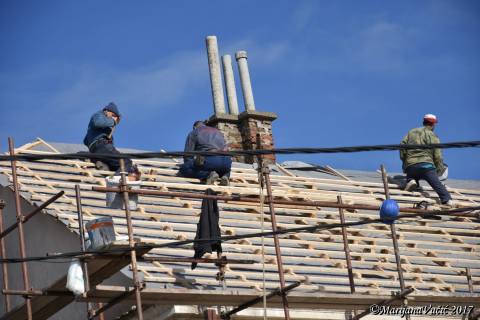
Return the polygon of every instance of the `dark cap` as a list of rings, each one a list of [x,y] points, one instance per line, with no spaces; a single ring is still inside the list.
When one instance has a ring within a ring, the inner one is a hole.
[[[121,116],[115,103],[111,102],[106,106],[105,106],[103,110],[107,110],[113,112],[119,117]]]

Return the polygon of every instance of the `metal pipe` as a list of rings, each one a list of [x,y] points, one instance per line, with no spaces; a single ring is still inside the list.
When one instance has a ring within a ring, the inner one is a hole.
[[[8,272],[7,264],[3,262],[2,266],[3,271],[4,289],[9,291]],[[3,213],[2,211],[5,206],[5,203],[3,199],[0,199],[0,233],[3,233]],[[5,239],[4,238],[0,238],[1,255],[2,259],[6,259]],[[10,312],[11,308],[10,302],[10,298],[7,294],[5,297],[6,305],[6,313]]]
[[[129,291],[124,293],[118,297],[114,299],[107,304],[103,306],[99,309],[92,312],[93,313],[89,318],[89,319],[93,319],[94,317],[98,316],[115,305],[119,303],[125,299],[131,296],[137,292],[140,292],[145,286],[145,284],[142,284],[142,287],[136,287],[133,289]],[[138,306],[137,308],[137,313],[138,319],[140,319],[141,313],[139,315],[138,310]]]
[[[259,203],[261,199],[255,198],[233,196],[217,196],[191,193],[181,192],[171,192],[150,190],[134,189],[130,189],[128,193],[135,194],[150,195],[172,197],[180,197],[198,199],[208,199],[215,200],[234,201],[255,203]],[[362,210],[379,211],[380,206],[360,205],[339,204],[336,202],[330,202],[316,201],[312,202],[285,200],[273,200],[273,203],[277,205],[295,205],[300,206],[323,207],[332,208],[355,209]],[[409,213],[434,213],[438,211],[426,210],[404,208],[400,208],[400,212]],[[121,192],[120,188],[92,187],[92,191],[103,192]],[[456,212],[448,214],[451,216],[476,217],[476,214],[472,213]]]
[[[16,167],[16,162],[12,159],[11,164],[14,190],[17,220],[20,222],[22,222],[23,218],[24,218],[21,213],[21,209],[20,200],[18,180],[17,176]],[[21,256],[21,258],[26,258],[25,243],[23,227],[23,223],[19,223],[17,223],[18,227]],[[22,262],[23,275],[24,283],[24,289],[28,291],[29,289],[28,271],[26,262]],[[28,320],[32,320],[33,316],[32,315],[31,300],[27,295],[26,299],[27,315]],[[14,150],[13,137],[8,137],[9,143],[10,155],[14,156]]]
[[[184,258],[173,258],[151,257],[145,257],[137,256],[136,259],[137,261],[146,262],[156,261],[163,262],[185,262],[189,263],[193,262],[202,263],[208,263],[219,264],[223,263],[228,264],[254,264],[255,261],[251,260],[227,260],[225,256],[221,259],[206,259]],[[130,260],[130,256],[106,255],[96,255],[86,254],[84,255],[79,255],[74,257],[81,259],[110,260]],[[48,253],[47,256],[52,256],[57,255],[60,253]]]
[[[399,293],[401,292],[397,292],[397,294],[392,298],[388,300],[386,300],[376,305],[381,306],[385,306],[397,300],[400,300],[405,299],[406,296],[414,291],[414,290],[415,289],[411,288]],[[352,318],[352,320],[357,320],[364,317],[369,314],[371,313],[371,308],[368,309],[359,315]]]
[[[241,84],[243,95],[245,106],[246,111],[254,111],[255,107],[250,77],[248,68],[247,57],[247,53],[244,51],[236,52],[235,56],[238,66]]]
[[[226,92],[229,111],[230,115],[237,115],[239,114],[237,97],[236,92],[232,63],[231,56],[229,55],[222,56],[222,61],[224,76],[225,86]]]
[[[346,227],[342,227],[342,233],[344,245],[344,249],[346,258],[349,281],[350,286],[351,294],[356,294],[352,268],[351,259],[350,255],[349,250],[348,236],[346,231]],[[340,220],[343,225],[345,222],[345,218],[344,213],[342,208],[339,208]],[[341,196],[337,196],[338,203],[342,205],[342,198]],[[357,314],[358,316],[358,311],[354,310],[355,317]]]
[[[230,319],[231,316],[247,308],[255,305],[263,300],[263,296],[254,299],[241,305],[236,308],[233,309],[227,313],[222,313],[221,318],[224,319]],[[267,295],[266,298],[268,299],[277,295],[280,295],[285,296],[288,292],[297,287],[301,285],[301,284],[302,283],[298,282],[282,288],[278,288]]]
[[[269,205],[272,227],[273,232],[277,231],[276,217],[275,212],[274,205],[272,201],[273,199],[271,186],[269,173],[269,169],[268,164],[265,163],[261,157],[259,163],[260,164],[259,169],[263,171],[264,178],[267,191],[266,201]],[[281,288],[285,287],[285,282],[281,252],[278,234],[274,234],[274,239],[276,255]],[[282,296],[285,315],[285,320],[290,320],[288,301],[286,294]],[[257,134],[256,137],[257,149],[261,149],[261,143],[260,134]]]
[[[204,317],[204,320],[215,320],[217,319],[216,310],[212,309],[208,309],[203,312]]]
[[[399,252],[397,238],[395,225],[393,222],[390,226],[391,232],[394,248],[395,253],[395,257],[399,279],[401,290],[403,293],[405,290],[405,284],[403,276],[403,272],[401,262],[400,254]],[[389,189],[388,184],[386,169],[384,164],[381,165],[382,178],[384,186],[385,194],[386,199],[390,199]],[[408,302],[404,298],[404,305],[406,306]],[[410,320],[410,317],[407,313],[406,318],[408,320]]]
[[[472,280],[472,276],[470,270],[470,268],[468,267],[464,268],[466,269],[466,275],[468,284],[469,292],[473,294],[474,292]]]
[[[22,223],[26,222],[49,205],[59,198],[64,195],[65,192],[62,190],[54,196],[36,208],[30,213],[22,218]],[[0,233],[0,238],[3,238],[14,230],[19,226],[20,222],[18,221],[17,221],[7,229],[4,231]]]
[[[226,114],[225,104],[224,97],[220,66],[218,49],[217,40],[216,36],[208,36],[206,39],[206,43],[208,59],[210,76],[212,93],[215,115]]]
[[[104,314],[103,312],[99,314],[99,320],[104,320]],[[103,303],[99,302],[98,305],[98,309],[101,309],[103,307]]]
[[[2,290],[2,293],[7,296],[10,295],[34,296],[75,296],[72,292],[68,291],[49,291],[19,290]]]
[[[129,200],[129,193],[127,183],[127,177],[125,171],[124,160],[120,158],[120,165],[122,181],[122,185],[124,200],[126,217],[129,239],[129,246],[133,248],[134,246],[134,238],[132,225],[131,218]],[[140,292],[140,284],[138,280],[137,266],[136,259],[136,255],[135,250],[130,251],[131,258],[131,262],[133,275],[135,296],[136,300],[137,314],[139,320],[143,320],[143,316],[141,299]],[[108,306],[102,307],[104,308]]]
[[[84,233],[83,214],[81,200],[81,195],[80,186],[76,183],[75,188],[77,207],[78,219],[79,225],[80,247],[82,252],[86,252],[85,243]],[[84,278],[84,287],[86,293],[90,290],[89,276],[87,263],[84,259],[80,259],[82,263],[82,267]],[[92,306],[90,302],[87,305],[87,311],[89,314],[92,309]]]

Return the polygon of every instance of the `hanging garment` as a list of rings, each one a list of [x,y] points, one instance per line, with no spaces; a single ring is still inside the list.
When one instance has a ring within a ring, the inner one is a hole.
[[[221,234],[219,224],[219,212],[217,202],[217,200],[204,199],[202,202],[202,207],[200,219],[197,225],[197,230],[195,240],[199,239],[220,238]],[[212,253],[213,251],[222,252],[221,240],[216,240],[212,241],[195,242],[194,247],[195,253],[193,258],[197,259],[202,257],[206,253]],[[210,188],[206,190],[205,195],[216,195],[218,194]],[[191,266],[192,271],[196,267],[197,263],[193,262]]]

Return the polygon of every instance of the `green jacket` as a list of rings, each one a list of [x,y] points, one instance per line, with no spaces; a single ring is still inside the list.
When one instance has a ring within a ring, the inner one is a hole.
[[[443,166],[443,157],[441,149],[437,148],[438,149],[418,149],[400,150],[400,158],[403,163],[403,172],[406,172],[406,168],[412,165],[423,162],[434,164],[436,167],[437,172],[440,172]],[[430,144],[439,144],[440,142],[438,136],[429,128],[425,126],[413,129],[408,132],[401,142],[401,144],[411,144],[415,145]]]

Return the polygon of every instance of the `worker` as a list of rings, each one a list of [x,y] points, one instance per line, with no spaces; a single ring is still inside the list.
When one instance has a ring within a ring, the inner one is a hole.
[[[403,172],[407,174],[407,184],[405,188],[406,191],[411,191],[418,187],[420,179],[424,179],[436,192],[440,198],[441,204],[456,208],[456,203],[453,202],[451,197],[445,186],[439,180],[438,175],[441,171],[443,166],[443,160],[442,151],[439,147],[434,149],[404,149],[400,150],[400,158],[403,163]],[[439,144],[440,141],[438,137],[433,131],[437,122],[436,115],[428,114],[424,116],[423,126],[410,130],[400,143],[403,144],[416,145],[431,144]]]
[[[214,184],[220,176],[220,185],[227,186],[230,184],[229,178],[231,169],[232,161],[231,157],[219,156],[198,157],[184,156],[184,163],[180,168],[178,174],[179,176],[191,178],[197,178],[203,181],[208,185]],[[219,152],[228,150],[223,134],[216,128],[206,126],[203,121],[196,121],[193,126],[193,131],[190,132],[186,140],[184,152],[194,151],[212,151]]]
[[[116,154],[121,153],[114,147],[114,140],[112,134],[115,127],[120,121],[121,116],[115,103],[111,102],[101,110],[92,115],[88,127],[87,133],[84,139],[84,143],[88,148],[90,153],[95,154]],[[101,159],[90,158],[98,170],[115,171],[119,174],[120,170],[119,158]],[[124,159],[124,163],[126,172],[129,172],[132,166],[132,161],[129,159]]]

